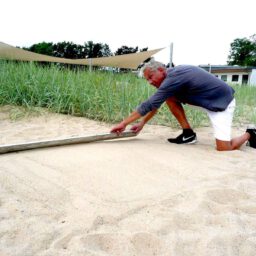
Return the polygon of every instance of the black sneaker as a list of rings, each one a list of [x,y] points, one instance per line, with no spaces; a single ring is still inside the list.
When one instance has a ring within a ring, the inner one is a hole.
[[[167,139],[170,143],[183,144],[193,144],[197,142],[197,140],[196,133],[193,132],[189,134],[184,135],[186,134],[183,133],[179,135],[179,136],[175,138],[171,138]]]
[[[253,148],[256,148],[256,128],[247,128],[246,133],[247,131],[250,135],[250,140],[249,138],[248,143],[247,145]]]

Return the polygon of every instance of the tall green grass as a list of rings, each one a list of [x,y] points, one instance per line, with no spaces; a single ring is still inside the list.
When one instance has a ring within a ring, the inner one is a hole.
[[[15,105],[27,107],[42,107],[54,112],[86,117],[91,119],[109,122],[118,122],[128,115],[143,101],[153,94],[155,90],[153,87],[149,86],[147,82],[133,74],[123,74],[97,71],[91,72],[79,70],[74,71],[66,69],[61,69],[54,65],[43,67],[34,63],[10,62],[0,60],[0,105]],[[234,86],[236,91],[237,106],[236,110],[235,119],[235,123],[256,123],[256,87],[244,86]],[[185,110],[189,120],[194,127],[210,125],[206,114],[199,110],[185,106]],[[151,123],[178,127],[178,123],[170,113],[167,107],[163,106],[157,115],[152,119]]]

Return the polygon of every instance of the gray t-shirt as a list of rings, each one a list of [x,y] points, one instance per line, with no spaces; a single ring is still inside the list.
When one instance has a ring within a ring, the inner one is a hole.
[[[223,111],[227,108],[228,104],[233,100],[234,96],[234,92],[233,88],[228,85],[223,81],[199,67],[187,65],[181,65],[167,70],[167,75],[154,95],[153,95],[147,100],[138,106],[137,111],[143,116],[152,110],[157,109],[170,97],[174,97],[182,103],[186,103],[204,108],[214,112]]]

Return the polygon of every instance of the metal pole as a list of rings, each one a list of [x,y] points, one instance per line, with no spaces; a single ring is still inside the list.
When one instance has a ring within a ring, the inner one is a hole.
[[[90,57],[89,62],[89,71],[92,72],[92,59]]]
[[[29,142],[27,143],[18,144],[0,145],[0,154],[2,154],[10,152],[22,151],[31,149],[42,148],[57,146],[68,145],[82,143],[86,143],[104,140],[109,140],[122,138],[133,137],[137,135],[136,133],[129,131],[120,134],[112,133],[101,134],[88,136],[78,137],[73,137],[61,139],[50,140]]]
[[[172,67],[173,59],[173,43],[171,43],[170,46],[170,61],[169,64],[170,62],[170,67]]]

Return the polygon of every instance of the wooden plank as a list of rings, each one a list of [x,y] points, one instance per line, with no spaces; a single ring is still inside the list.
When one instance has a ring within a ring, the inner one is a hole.
[[[39,141],[30,142],[26,143],[18,144],[0,145],[0,154],[2,154],[10,152],[14,152],[33,149],[51,147],[58,146],[75,144],[82,143],[86,143],[104,140],[108,140],[124,138],[136,136],[137,135],[133,132],[129,131],[126,131],[118,135],[116,133],[112,133],[100,134],[88,136],[72,137],[68,138],[51,140]]]

